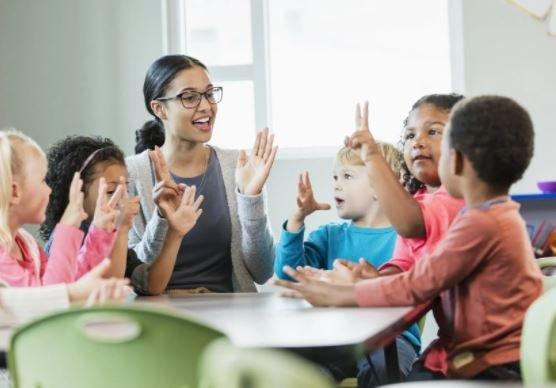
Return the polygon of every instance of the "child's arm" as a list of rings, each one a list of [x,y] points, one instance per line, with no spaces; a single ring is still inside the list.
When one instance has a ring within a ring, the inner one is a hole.
[[[120,183],[123,187],[123,193],[121,215],[115,243],[109,256],[111,260],[111,265],[107,272],[107,277],[115,277],[120,278],[124,276],[128,259],[128,240],[129,232],[132,228],[133,220],[139,211],[140,204],[137,196],[129,198],[127,192],[127,186],[122,176],[120,179]]]
[[[80,251],[77,263],[77,278],[82,276],[96,266],[111,253],[115,241],[117,236],[116,225],[120,212],[118,208],[124,192],[125,187],[120,184],[112,196],[109,201],[106,192],[107,187],[105,179],[102,176],[99,183],[98,196],[93,221]],[[122,276],[121,272],[115,276]]]
[[[68,204],[58,224],[54,229],[50,251],[49,259],[46,261],[46,255],[42,249],[40,253],[41,267],[41,281],[42,285],[74,282],[77,272],[76,261],[83,237],[83,233],[79,228],[81,222],[87,218],[87,214],[83,211],[83,203],[84,195],[81,190],[83,183],[79,176],[79,173],[75,173],[71,183],[68,198]]]
[[[403,187],[381,154],[377,144],[369,130],[368,119],[368,102],[365,102],[362,113],[358,103],[356,114],[356,122],[357,130],[350,138],[346,138],[346,146],[359,150],[364,161],[380,205],[382,209],[400,236],[407,238],[413,238],[426,237],[426,231],[423,216],[419,205]]]
[[[184,189],[178,208],[174,207],[175,202],[171,200],[161,202],[160,205],[163,210],[169,225],[160,254],[157,257],[148,267],[147,285],[141,284],[138,285],[140,289],[145,290],[147,294],[156,295],[162,293],[166,288],[172,274],[179,249],[183,238],[195,225],[202,212],[200,205],[203,200],[202,194],[195,201],[195,194],[196,190],[195,185]]]

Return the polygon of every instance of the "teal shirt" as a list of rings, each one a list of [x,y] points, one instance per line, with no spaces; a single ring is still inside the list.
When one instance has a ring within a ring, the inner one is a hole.
[[[334,260],[338,258],[356,262],[362,257],[377,268],[392,258],[397,236],[394,227],[378,228],[371,228],[359,227],[350,222],[332,223],[324,225],[309,234],[304,242],[305,226],[296,232],[290,232],[286,230],[286,223],[283,224],[280,240],[276,247],[274,270],[278,278],[292,280],[289,276],[283,272],[283,267],[287,265],[293,268],[300,266],[309,266],[321,269],[332,269]],[[420,348],[420,336],[418,326],[415,324],[403,333],[404,337],[414,345],[418,352]]]

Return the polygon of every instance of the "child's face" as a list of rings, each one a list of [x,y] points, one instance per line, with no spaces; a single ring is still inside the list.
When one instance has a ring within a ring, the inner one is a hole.
[[[365,217],[370,210],[373,204],[376,203],[374,190],[371,186],[369,176],[364,166],[359,166],[347,165],[336,163],[333,170],[334,184],[334,193],[337,212],[340,218],[356,220]]]
[[[184,108],[180,99],[171,100],[165,103],[166,113],[165,125],[172,135],[182,140],[199,143],[205,143],[211,139],[214,123],[219,105],[209,103],[205,97],[203,97],[198,107],[190,109]],[[176,75],[170,84],[164,96],[174,96],[186,90],[191,90],[203,93],[213,86],[206,71],[200,67],[196,66],[182,71]],[[209,122],[202,122],[207,119]]]
[[[114,162],[103,162],[95,165],[94,181],[86,188],[84,199],[84,209],[88,216],[88,221],[92,220],[95,211],[98,194],[99,183],[102,176],[106,179],[108,199],[112,196],[120,182],[120,177],[123,177],[127,183],[128,178],[128,174],[125,166]]]
[[[45,220],[45,214],[51,191],[45,180],[47,171],[47,162],[45,156],[40,154],[33,148],[26,145],[22,145],[27,148],[24,152],[29,155],[25,161],[24,174],[21,178],[14,180],[19,181],[21,188],[21,200],[17,209],[19,219],[22,224],[42,224]]]
[[[441,144],[441,154],[439,164],[439,173],[441,181],[451,196],[461,199],[462,195],[459,183],[460,181],[455,172],[456,155],[454,150],[450,146],[449,133],[450,129],[448,124],[445,129],[443,138]]]
[[[440,157],[442,135],[446,124],[448,120],[449,114],[431,104],[424,104],[409,113],[407,125],[402,135],[404,160],[411,174],[426,185],[436,187],[440,185],[440,179],[438,173],[438,165]]]

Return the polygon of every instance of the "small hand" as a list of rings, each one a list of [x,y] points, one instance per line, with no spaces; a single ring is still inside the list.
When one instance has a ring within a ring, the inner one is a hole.
[[[338,285],[315,279],[297,271],[288,266],[284,266],[284,272],[297,281],[297,283],[284,280],[275,280],[274,284],[287,288],[289,291],[282,293],[282,296],[296,298],[304,298],[314,306],[353,306],[357,305],[354,287],[351,285]]]
[[[260,194],[265,183],[268,177],[276,155],[278,146],[273,147],[274,135],[268,135],[269,131],[267,127],[264,130],[258,133],[253,148],[248,158],[244,150],[240,151],[235,173],[236,183],[241,194],[248,195],[256,195]]]
[[[98,194],[95,211],[92,223],[98,228],[102,229],[108,232],[113,232],[116,228],[118,219],[120,212],[119,208],[121,199],[124,194],[124,187],[119,184],[109,201],[108,199],[107,190],[107,186],[105,178],[101,176],[99,183]]]
[[[120,176],[120,184],[123,188],[123,193],[121,201],[122,204],[121,207],[120,219],[118,223],[120,229],[125,229],[129,230],[132,226],[134,217],[139,213],[140,207],[140,201],[138,196],[129,197],[127,190],[127,185],[124,178]]]
[[[328,210],[331,208],[330,204],[317,202],[314,196],[311,183],[308,172],[305,172],[299,176],[298,186],[298,190],[297,203],[298,208],[294,215],[294,217],[300,221],[302,221],[309,215],[316,211],[323,210]]]
[[[375,278],[381,276],[378,270],[366,260],[364,258],[360,258],[358,263],[351,262],[344,259],[336,259],[333,265],[336,269],[336,265],[341,265],[347,268],[354,273],[354,277],[358,280],[370,279]]]
[[[178,233],[181,237],[189,232],[195,225],[202,213],[202,209],[199,208],[204,197],[201,195],[195,200],[196,186],[185,187],[184,193],[181,198],[180,204],[177,208],[173,208],[169,202],[164,202],[161,204],[167,220],[171,229]]]
[[[369,128],[368,117],[368,102],[364,102],[363,110],[358,102],[355,116],[356,130],[350,137],[346,137],[344,141],[346,147],[349,147],[355,150],[359,150],[361,158],[364,162],[370,161],[371,157],[379,153],[379,148],[377,143],[371,133]]]
[[[111,263],[110,259],[105,259],[90,271],[75,282],[67,285],[68,295],[71,302],[82,301],[89,300],[88,304],[90,303],[120,300],[124,299],[130,291],[127,285],[130,282],[126,279],[104,279],[103,277],[109,270]]]
[[[80,179],[80,175],[77,171],[73,177],[70,187],[69,193],[68,204],[60,220],[60,223],[65,225],[72,226],[79,228],[81,224],[88,216],[83,207],[84,194],[81,190],[84,182]]]

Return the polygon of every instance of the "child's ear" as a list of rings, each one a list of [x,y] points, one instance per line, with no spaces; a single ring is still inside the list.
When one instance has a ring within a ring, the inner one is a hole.
[[[19,204],[21,201],[22,192],[22,188],[20,184],[17,182],[13,182],[12,185],[12,189],[11,196],[9,202],[9,204],[14,206]]]
[[[463,155],[461,152],[451,148],[450,153],[450,157],[451,173],[455,175],[456,176],[461,176],[463,172],[464,160]]]
[[[150,102],[150,106],[152,110],[157,117],[162,120],[167,119],[166,109],[164,105],[159,101],[154,100]]]

